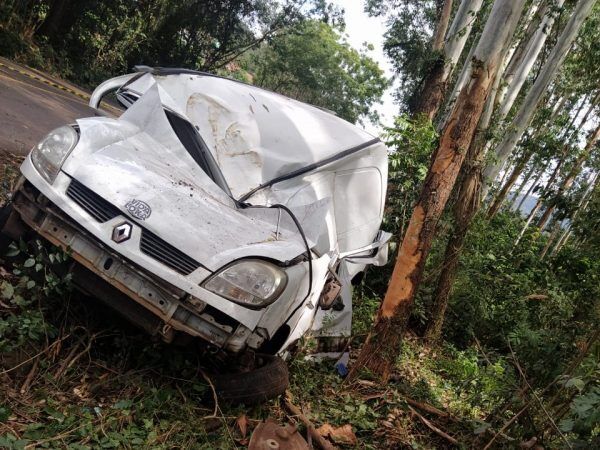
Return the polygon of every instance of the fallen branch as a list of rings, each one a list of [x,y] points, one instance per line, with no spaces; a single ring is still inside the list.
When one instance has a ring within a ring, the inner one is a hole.
[[[458,446],[459,444],[458,440],[457,440],[445,432],[434,425],[428,420],[420,414],[413,408],[410,406],[408,406],[411,412],[419,418],[419,420],[431,430],[448,441],[454,445]]]
[[[219,408],[218,398],[215,387],[210,378],[202,369],[199,369],[200,372],[205,381],[208,383],[211,389],[213,397],[214,403],[214,407],[213,414],[208,416],[206,416],[202,419],[216,419],[221,418],[218,416]]]
[[[67,366],[70,362],[75,356],[79,347],[79,342],[75,343],[66,357],[62,362],[59,367],[54,376],[55,379],[58,380],[62,378],[62,376],[67,369]]]
[[[39,362],[39,358],[36,358],[34,361],[30,371],[29,372],[20,390],[20,393],[23,394],[27,393],[31,384],[32,381],[37,371],[38,366]]]
[[[35,355],[22,362],[11,368],[1,371],[0,375],[4,375],[9,373],[27,364],[40,356],[45,353],[46,353],[58,344],[70,336],[70,334],[55,341],[43,350]]]
[[[288,411],[300,420],[306,427],[310,436],[321,449],[326,450],[335,450],[336,448],[322,436],[318,433],[314,425],[302,412],[297,406],[293,405],[286,394],[284,401],[284,405]]]
[[[545,407],[541,399],[535,392],[528,381],[524,372],[510,344],[510,340],[508,342],[509,349],[514,362],[521,376],[526,384],[529,388],[532,394],[549,420],[552,425],[558,433],[561,438],[565,443],[569,449],[573,448],[572,446],[566,437],[561,431]]]
[[[403,397],[408,404],[421,410],[438,416],[447,419],[454,421],[458,421],[455,417],[451,416],[449,412],[441,410],[429,404],[419,402],[408,397]]]

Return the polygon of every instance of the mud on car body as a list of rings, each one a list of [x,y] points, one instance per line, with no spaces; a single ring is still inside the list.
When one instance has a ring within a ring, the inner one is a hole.
[[[9,205],[4,207],[2,224],[4,234],[16,238],[32,232],[70,251],[76,264],[72,267],[76,286],[99,298],[144,329],[169,341],[181,333],[201,338],[211,350],[242,362],[254,353],[285,356],[293,344],[309,332],[319,338],[321,353],[336,352],[350,333],[352,280],[369,265],[386,263],[388,234],[380,231],[387,181],[387,148],[377,138],[326,111],[244,83],[188,70],[143,68],[137,72],[105,81],[94,91],[89,104],[100,112],[101,100],[112,93],[126,110],[118,117],[103,115],[83,119],[50,132],[32,151],[21,166],[22,178]]]

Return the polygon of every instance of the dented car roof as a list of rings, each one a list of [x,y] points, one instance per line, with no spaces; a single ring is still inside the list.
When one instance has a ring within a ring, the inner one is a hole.
[[[220,168],[234,198],[239,198],[270,181],[326,160],[340,153],[377,141],[372,135],[350,123],[328,112],[269,91],[232,80],[208,75],[185,73],[163,76],[145,72],[127,84],[126,91],[142,95],[156,85],[161,104],[190,121],[197,129]]]

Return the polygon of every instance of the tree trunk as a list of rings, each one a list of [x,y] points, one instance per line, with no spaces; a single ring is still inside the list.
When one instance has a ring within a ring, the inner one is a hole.
[[[551,257],[552,256],[559,252],[566,242],[571,233],[571,227],[574,222],[578,217],[580,213],[586,209],[591,197],[595,190],[598,182],[600,179],[598,171],[592,178],[586,191],[582,197],[580,201],[576,210],[570,220],[568,225],[563,232],[554,248],[551,253]]]
[[[522,39],[518,42],[512,50],[510,57],[505,73],[503,86],[499,94],[497,101],[497,107],[502,103],[506,95],[506,91],[512,80],[517,69],[522,63],[529,46],[531,39],[539,25],[539,23],[546,13],[548,6],[547,1],[546,0],[532,4],[526,22],[523,26],[524,30]]]
[[[515,210],[520,212],[523,205],[526,199],[529,197],[543,175],[545,173],[546,167],[544,167],[538,174],[536,177],[528,190],[519,202]]]
[[[465,85],[469,76],[470,76],[471,60],[479,39],[474,39],[467,55],[465,59],[460,73],[455,82],[451,93],[448,98],[444,112],[444,117],[439,120],[436,126],[436,129],[439,133],[444,128],[448,121],[449,115],[452,110],[458,96]]]
[[[414,112],[418,114],[424,114],[432,121],[443,102],[446,93],[448,80],[454,69],[459,59],[471,30],[474,19],[481,7],[482,0],[463,0],[460,5],[449,31],[445,45],[432,49],[440,52],[440,56],[434,63],[425,80],[419,101]],[[436,37],[440,28],[448,25],[449,11],[446,18],[446,22],[442,23],[448,4],[452,1],[446,0],[440,20],[436,29]]]
[[[569,173],[565,177],[559,188],[555,197],[557,198],[562,196],[570,189],[579,173],[584,163],[589,157],[592,150],[596,142],[600,137],[600,123],[591,135],[584,149],[575,162]],[[553,203],[546,208],[537,225],[542,230],[551,216],[555,208]]]
[[[460,94],[447,125],[441,133],[439,144],[432,158],[432,162],[400,248],[386,295],[377,316],[375,325],[361,351],[350,376],[354,378],[361,367],[367,367],[384,380],[388,379],[400,350],[401,339],[412,309],[413,300],[421,279],[426,259],[436,232],[436,226],[449,197],[465,157],[465,149],[469,148],[486,100],[492,85],[506,43],[511,37],[509,31],[511,24],[519,18],[525,0],[496,0],[484,29],[473,58],[471,79]]]
[[[494,200],[487,213],[488,218],[492,219],[499,210],[507,195],[512,187],[516,182],[525,168],[531,157],[532,153],[528,152],[520,158],[520,159],[514,167],[508,179],[496,196]]]
[[[466,235],[471,223],[481,204],[481,161],[484,145],[480,138],[473,142],[469,149],[466,162],[463,168],[459,190],[454,206],[455,226],[447,244],[440,274],[437,281],[430,319],[425,334],[426,340],[431,343],[435,342],[440,338],[453,282],[459,265],[459,260]]]
[[[523,195],[523,191],[525,187],[537,169],[537,165],[534,163],[529,170],[524,176],[522,181],[517,189],[511,199],[511,203],[510,210],[514,211],[518,210],[517,206],[517,202],[519,198]]]
[[[519,243],[536,214],[542,205],[543,202],[541,196],[537,201],[535,205],[530,212],[524,225],[520,233],[515,242],[515,247]],[[558,161],[558,162],[555,168],[547,182],[545,190],[547,190],[554,182],[558,174],[563,163],[562,159]],[[564,151],[563,154],[564,157]]]
[[[574,11],[542,68],[536,80],[524,100],[521,107],[513,120],[500,144],[496,148],[495,162],[487,167],[484,172],[486,186],[492,184],[527,127],[533,115],[540,100],[546,91],[549,84],[554,79],[583,23],[591,11],[596,0],[580,0],[576,5]]]
[[[507,45],[503,52],[502,61],[498,68],[474,137],[467,153],[466,160],[461,169],[457,196],[453,207],[455,226],[447,244],[440,274],[437,282],[431,316],[425,334],[426,341],[433,342],[438,340],[441,334],[452,286],[458,269],[460,256],[469,227],[481,204],[481,173],[484,155],[485,139],[491,121],[500,79],[505,66],[504,62],[509,49]],[[518,20],[509,25],[509,36],[513,36]]]
[[[432,45],[432,51],[441,51],[443,47],[444,41],[450,18],[452,10],[452,6],[453,0],[445,0],[442,7],[439,18],[433,38]]]
[[[538,57],[553,26],[556,13],[553,8],[547,8],[535,33],[528,44],[522,62],[516,69],[512,75],[507,88],[506,95],[501,104],[498,114],[500,120],[503,120],[508,114],[534,64]],[[561,8],[565,0],[558,0],[553,4],[557,8]]]
[[[45,36],[50,40],[54,42],[58,42],[69,31],[77,17],[77,13],[79,9],[78,0],[55,0],[50,3],[49,9],[44,20],[37,30],[37,34]]]
[[[558,235],[561,227],[561,221],[557,220],[556,220],[554,224],[553,228],[543,249],[541,253],[540,254],[540,259],[544,259],[552,244]]]

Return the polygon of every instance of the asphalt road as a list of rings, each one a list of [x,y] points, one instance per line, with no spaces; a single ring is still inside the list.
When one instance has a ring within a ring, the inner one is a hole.
[[[18,155],[26,155],[32,147],[49,131],[59,126],[73,122],[77,118],[93,116],[95,111],[87,106],[88,93],[63,81],[51,77],[38,71],[21,66],[0,57],[0,150],[5,150]]]

